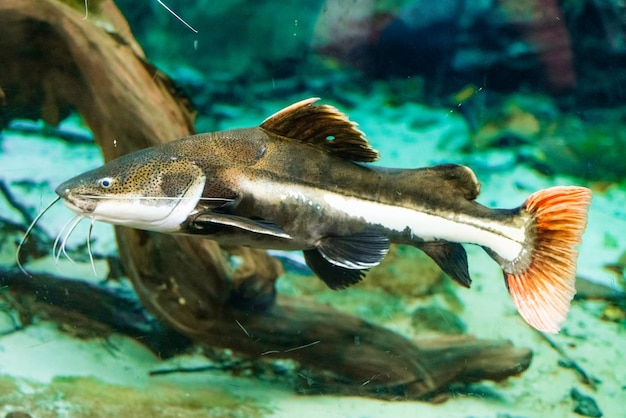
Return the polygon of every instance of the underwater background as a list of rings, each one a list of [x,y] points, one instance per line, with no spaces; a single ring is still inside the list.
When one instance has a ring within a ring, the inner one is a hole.
[[[111,226],[96,223],[87,249],[88,221],[81,224],[66,240],[67,254],[54,254],[55,240],[72,214],[58,203],[38,222],[20,257],[29,276],[17,269],[16,250],[29,224],[55,196],[54,187],[71,177],[103,164],[103,156],[85,119],[70,105],[54,116],[13,99],[15,73],[8,74],[9,62],[40,54],[46,43],[24,33],[22,38],[0,37],[0,93],[0,413],[1,417],[93,417],[126,416],[200,417],[368,417],[391,416],[466,417],[626,417],[626,364],[622,358],[626,332],[626,107],[626,4],[617,0],[439,0],[191,1],[115,1],[149,63],[173,80],[172,88],[194,108],[197,133],[256,126],[273,113],[304,98],[319,97],[349,116],[381,155],[380,166],[410,168],[454,162],[472,167],[481,183],[480,202],[489,207],[516,208],[534,191],[556,185],[580,185],[593,189],[593,199],[578,261],[577,295],[560,334],[546,335],[531,329],[518,315],[504,285],[500,268],[480,248],[467,246],[472,287],[466,290],[453,282],[417,249],[398,245],[360,284],[334,292],[311,274],[298,253],[270,252],[284,270],[271,289],[306,310],[327,306],[342,314],[319,314],[321,333],[339,326],[377,327],[381,341],[415,342],[419,353],[436,352],[439,363],[428,363],[425,368],[452,367],[460,375],[422,396],[411,396],[404,380],[370,392],[366,387],[386,370],[381,362],[369,378],[357,383],[306,367],[310,359],[289,354],[270,359],[261,351],[257,357],[217,339],[199,344],[161,324],[156,313],[143,308],[125,272]],[[489,359],[475,371],[460,370],[471,359],[453,358],[452,349],[475,338],[520,356],[520,363],[503,374],[489,368]],[[114,4],[106,0],[75,1],[45,0],[114,37],[121,36],[102,19]],[[9,28],[20,2],[7,1],[0,9],[0,23]],[[243,255],[224,249],[227,268],[235,271]],[[232,329],[254,341],[245,321],[236,318]],[[327,341],[312,339],[310,344],[292,343],[296,351],[310,350]],[[289,309],[275,322],[289,324]],[[348,343],[336,339],[337,353]],[[94,274],[87,250],[94,252]],[[33,34],[47,27],[32,25]],[[102,119],[104,125],[123,121]],[[72,73],[60,65],[59,73]]]

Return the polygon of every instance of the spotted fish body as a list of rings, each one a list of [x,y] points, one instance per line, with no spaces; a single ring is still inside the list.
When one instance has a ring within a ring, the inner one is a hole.
[[[353,123],[332,106],[314,106],[315,99],[308,99],[288,107],[267,119],[258,127],[195,135],[124,156],[96,169],[69,180],[58,187],[57,192],[69,208],[80,215],[104,222],[166,233],[198,235],[224,244],[287,250],[302,250],[311,269],[332,288],[346,287],[360,280],[364,271],[380,263],[392,242],[413,245],[423,250],[451,277],[468,288],[470,284],[466,254],[461,243],[479,244],[501,265],[514,302],[521,314],[530,324],[543,331],[556,332],[563,321],[574,293],[576,248],[585,226],[590,193],[582,187],[559,187],[540,191],[530,196],[522,206],[514,209],[490,209],[476,202],[480,187],[474,173],[467,167],[451,164],[419,169],[391,169],[367,165],[379,157]]]

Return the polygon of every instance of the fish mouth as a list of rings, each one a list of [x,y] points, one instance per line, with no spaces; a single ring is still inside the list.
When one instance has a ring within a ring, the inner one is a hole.
[[[72,189],[66,185],[67,182],[58,186],[55,190],[56,194],[62,199],[64,204],[72,211],[80,215],[90,214],[96,209],[97,203],[92,197],[88,197],[77,193],[72,193]]]
[[[92,199],[74,195],[69,194],[63,195],[60,194],[64,204],[71,210],[76,213],[82,215],[93,213],[97,206],[96,201]]]

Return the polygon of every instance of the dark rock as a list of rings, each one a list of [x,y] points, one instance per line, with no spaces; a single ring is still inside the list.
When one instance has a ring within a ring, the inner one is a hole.
[[[583,394],[579,392],[576,388],[572,388],[570,394],[575,404],[573,411],[578,414],[587,417],[594,417],[598,418],[603,416],[603,414],[597,405],[594,399],[589,396]]]
[[[22,411],[14,411],[7,413],[5,416],[5,418],[32,418],[31,415],[26,412]]]

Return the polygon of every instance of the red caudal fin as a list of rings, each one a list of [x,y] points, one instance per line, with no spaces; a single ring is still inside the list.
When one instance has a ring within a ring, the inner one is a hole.
[[[539,191],[531,195],[522,206],[521,210],[531,217],[532,223],[529,229],[530,263],[523,271],[511,273],[505,272],[506,283],[515,305],[521,316],[533,327],[546,333],[557,333],[565,319],[575,292],[575,280],[577,252],[576,247],[580,243],[587,221],[587,212],[591,199],[591,191],[586,188],[569,186],[571,187],[555,187]]]

